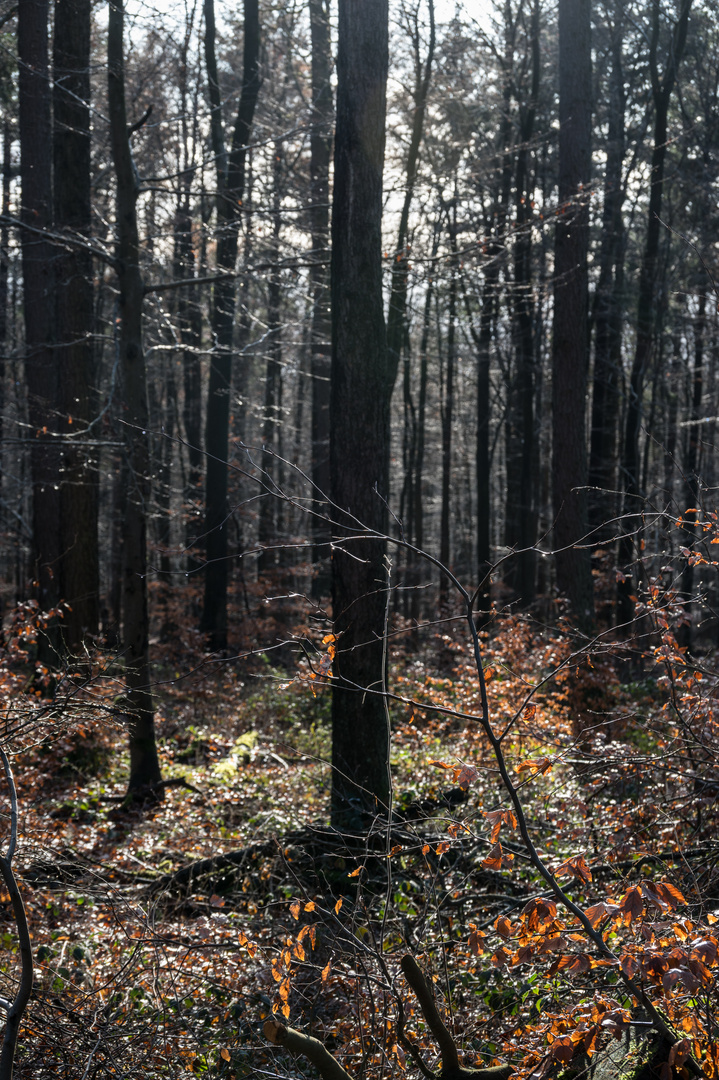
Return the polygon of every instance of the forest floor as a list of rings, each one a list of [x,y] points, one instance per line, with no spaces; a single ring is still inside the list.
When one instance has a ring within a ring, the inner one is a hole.
[[[126,807],[127,760],[118,711],[122,690],[117,665],[101,657],[65,674],[50,701],[27,676],[31,613],[25,612],[5,639],[2,673],[21,820],[15,866],[29,919],[36,970],[33,995],[19,1040],[20,1077],[163,1077],[205,1073],[219,1077],[307,1075],[308,1065],[266,1042],[261,1025],[271,1014],[323,1040],[354,1076],[416,1075],[413,1052],[435,1071],[439,1057],[398,965],[408,951],[433,982],[443,1015],[467,1066],[510,1060],[521,1075],[540,1076],[628,1028],[630,1003],[617,971],[556,906],[529,861],[480,723],[478,678],[459,622],[400,638],[391,666],[392,718],[393,820],[379,820],[366,837],[340,836],[329,829],[330,690],[299,655],[280,668],[257,655],[220,661],[203,655],[197,636],[155,644],[157,720],[165,798],[157,805]],[[653,623],[641,674],[627,677],[628,661],[609,641],[576,653],[570,634],[516,618],[497,619],[484,643],[491,718],[498,729],[508,726],[503,748],[524,806],[532,843],[567,891],[671,1020],[710,1076],[717,1052],[714,924],[719,907],[717,680],[710,656],[688,666],[668,624]],[[12,907],[0,894],[0,994],[12,999],[19,963]],[[297,627],[320,664],[327,651],[320,632]]]

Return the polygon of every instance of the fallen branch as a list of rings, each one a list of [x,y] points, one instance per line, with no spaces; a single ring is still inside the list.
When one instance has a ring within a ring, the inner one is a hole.
[[[427,1068],[405,1034],[401,1023],[400,1041],[410,1054],[427,1080],[508,1080],[513,1070],[509,1064],[476,1069],[460,1066],[456,1044],[441,1018],[433,997],[431,987],[412,956],[407,954],[401,959],[401,967],[407,981],[415,994],[428,1026],[440,1049],[442,1067],[439,1076]],[[280,1046],[305,1057],[316,1066],[323,1080],[354,1080],[351,1076],[339,1063],[320,1041],[270,1018],[263,1025],[264,1036],[274,1045]]]

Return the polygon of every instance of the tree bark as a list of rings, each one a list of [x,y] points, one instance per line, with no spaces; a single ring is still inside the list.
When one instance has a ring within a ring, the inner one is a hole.
[[[272,265],[268,287],[267,324],[269,342],[266,369],[264,413],[262,436],[264,453],[261,459],[264,491],[260,505],[258,574],[264,574],[278,564],[277,544],[280,521],[279,511],[280,505],[274,494],[275,487],[281,480],[279,465],[275,455],[281,455],[282,389],[282,347],[280,315],[281,295],[281,282],[279,266],[281,222],[281,208],[283,192],[284,154],[282,143],[279,139],[275,145],[273,172],[272,219],[272,236],[267,259]]]
[[[119,291],[120,332],[120,359],[123,411],[122,416],[129,485],[126,503],[123,551],[122,645],[125,662],[126,712],[129,729],[130,759],[128,796],[139,796],[158,788],[161,778],[155,738],[154,714],[149,663],[149,625],[147,583],[146,515],[150,494],[150,478],[147,388],[142,333],[142,315],[144,287],[139,261],[139,242],[136,207],[139,183],[131,154],[126,111],[123,42],[124,15],[123,0],[110,0],[108,30],[108,101],[112,155],[116,179],[116,262]]]
[[[58,386],[54,352],[52,347],[54,274],[52,245],[36,230],[49,230],[52,223],[52,155],[48,152],[52,142],[51,111],[48,46],[48,0],[28,0],[18,6],[20,168],[22,191],[21,221],[34,231],[23,229],[21,239],[25,326],[25,373],[27,389],[30,450],[30,469],[33,497],[33,570],[40,609],[47,611],[53,609],[59,600],[59,569],[61,553],[57,442],[53,438],[57,424]],[[40,648],[46,660],[57,654],[58,642],[56,626]]]
[[[392,386],[388,361],[383,307],[381,226],[388,43],[388,0],[340,0],[337,72],[337,120],[335,141],[331,281],[332,294],[331,485],[336,534],[340,537],[375,529],[379,536],[336,543],[333,553],[333,610],[337,643],[332,708],[333,730],[332,819],[335,827],[361,825],[365,814],[386,811],[390,795],[388,726],[382,694],[384,670],[383,633],[386,601],[384,564],[389,464],[389,405]]]
[[[56,291],[55,296],[56,360],[59,382],[59,405],[58,430],[64,437],[62,453],[60,592],[70,608],[64,612],[62,631],[66,646],[75,651],[97,634],[99,617],[98,507],[99,485],[97,453],[86,447],[73,447],[73,439],[81,439],[97,411],[96,369],[93,344],[94,314],[93,264],[89,251],[79,246],[58,248],[55,255]],[[90,138],[90,0],[55,0],[53,108],[54,219],[55,231],[89,238],[91,231]]]
[[[519,100],[519,139],[516,156],[515,201],[515,231],[512,292],[512,320],[515,373],[510,386],[507,419],[507,483],[505,541],[508,547],[517,549],[517,553],[507,564],[505,579],[522,605],[532,604],[535,594],[536,560],[534,549],[537,524],[537,495],[534,479],[537,444],[535,425],[535,404],[536,366],[534,336],[534,308],[531,221],[531,148],[540,83],[539,8],[535,1],[532,12],[528,46],[531,81],[527,102]],[[507,29],[512,48],[517,25],[510,22]],[[514,61],[512,56],[507,58],[507,66]]]
[[[312,584],[312,595],[318,598],[329,593],[331,585],[329,559],[331,528],[327,515],[330,484],[329,444],[331,336],[329,273],[327,263],[329,255],[329,169],[332,144],[333,104],[331,81],[331,47],[328,0],[309,0],[311,33],[312,123],[310,138],[310,225],[313,265],[310,271],[310,284],[312,304],[311,347],[312,412],[311,428],[312,454],[311,471],[316,513],[312,520],[313,558],[316,572]]]
[[[649,61],[654,109],[654,141],[651,166],[647,228],[640,272],[635,353],[632,366],[626,414],[621,468],[623,476],[624,498],[624,521],[618,556],[623,578],[618,587],[617,620],[621,625],[632,620],[634,612],[634,586],[631,565],[634,552],[634,535],[637,513],[641,508],[639,436],[643,410],[642,401],[646,374],[652,363],[655,340],[656,299],[659,286],[659,248],[666,155],[668,110],[686,40],[692,0],[682,0],[680,12],[673,31],[665,73],[660,77],[657,54],[660,30],[660,0],[652,0],[652,20]]]
[[[560,131],[559,136],[559,209],[555,234],[553,360],[552,402],[553,410],[552,474],[555,523],[553,538],[558,589],[566,595],[579,626],[588,630],[594,622],[594,603],[589,550],[581,545],[587,533],[585,411],[588,358],[587,316],[588,312],[587,267],[589,220],[588,188],[591,172],[592,69],[591,60],[590,0],[559,0]]]
[[[236,290],[235,273],[245,180],[245,158],[261,81],[260,66],[260,32],[258,0],[244,0],[243,81],[230,152],[226,151],[215,52],[214,0],[205,0],[205,53],[211,109],[211,136],[217,176],[217,271],[226,276],[214,284],[211,315],[212,347],[206,421],[205,443],[207,455],[206,486],[206,560],[204,604],[202,630],[207,633],[211,649],[224,650],[227,644],[228,534],[228,471],[229,417]]]
[[[595,338],[590,455],[588,473],[589,495],[589,523],[599,543],[615,534],[612,519],[616,516],[617,458],[617,436],[619,416],[619,387],[621,371],[622,307],[624,280],[624,228],[622,212],[625,194],[622,172],[625,150],[625,90],[622,52],[624,35],[623,0],[614,0],[614,24],[610,27],[612,67],[609,81],[610,89],[601,242],[599,258],[599,277],[594,298],[594,316]]]
[[[441,403],[441,426],[442,448],[441,481],[440,547],[440,562],[450,569],[450,527],[452,460],[452,432],[454,416],[455,377],[456,365],[456,332],[458,259],[457,254],[457,193],[448,214],[448,226],[450,237],[450,274],[448,304],[447,351],[444,387],[444,397]],[[448,598],[448,578],[441,573],[439,584],[439,599],[440,609],[445,609]]]

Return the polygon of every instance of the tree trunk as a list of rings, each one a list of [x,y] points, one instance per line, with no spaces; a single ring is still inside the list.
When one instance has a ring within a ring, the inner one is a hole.
[[[119,293],[120,333],[120,365],[122,384],[122,416],[129,485],[125,510],[123,554],[122,645],[125,662],[126,711],[129,728],[130,756],[129,797],[151,792],[161,780],[156,744],[149,660],[149,622],[147,587],[146,512],[149,504],[150,488],[147,385],[142,335],[143,282],[139,262],[139,243],[136,208],[138,184],[130,147],[125,98],[123,41],[124,8],[122,0],[110,0],[108,30],[108,100],[112,155],[116,178],[116,259]]]
[[[206,554],[205,589],[202,629],[208,634],[210,648],[223,651],[227,644],[228,532],[228,460],[230,399],[236,288],[235,274],[245,177],[245,161],[260,84],[260,34],[258,0],[244,0],[243,80],[230,153],[226,152],[215,52],[214,0],[205,0],[205,52],[211,108],[211,134],[217,174],[217,272],[226,276],[215,283],[212,300],[211,325],[213,343],[207,404],[205,444],[207,456],[206,487]]]
[[[331,80],[331,47],[328,0],[309,0],[311,31],[312,95],[312,127],[310,137],[310,224],[313,265],[310,271],[310,284],[312,303],[311,349],[312,407],[311,433],[312,447],[311,473],[316,514],[312,520],[313,556],[316,572],[312,585],[312,595],[318,598],[330,592],[329,544],[331,533],[326,500],[330,489],[329,443],[331,336],[328,260],[329,254],[329,170],[332,140],[333,106]]]
[[[625,149],[625,92],[622,54],[623,40],[623,0],[615,0],[613,25],[610,32],[612,61],[601,240],[599,260],[599,276],[594,299],[595,345],[592,404],[590,456],[588,473],[589,495],[589,524],[598,543],[614,534],[612,519],[616,516],[617,459],[617,440],[621,362],[624,240],[623,209],[625,194],[622,172]]]
[[[704,385],[704,354],[706,330],[707,288],[703,284],[699,292],[697,312],[694,327],[694,362],[691,384],[692,389],[687,444],[686,460],[684,470],[687,488],[687,507],[680,506],[680,512],[693,511],[690,518],[693,522],[693,527],[684,526],[687,534],[685,547],[694,548],[701,531],[699,524],[699,492],[700,482],[698,471],[700,432],[700,416]],[[691,607],[691,600],[694,583],[694,565],[688,557],[681,576],[680,591],[688,611]],[[691,624],[684,623],[679,630],[679,645],[691,649]]]
[[[337,118],[335,142],[331,280],[332,290],[331,485],[337,535],[348,536],[369,528],[381,536],[336,544],[333,553],[333,609],[337,647],[333,688],[332,819],[337,828],[360,825],[366,813],[386,810],[390,796],[389,733],[382,691],[384,679],[383,635],[386,599],[385,543],[389,463],[389,407],[392,385],[388,363],[383,309],[381,228],[388,40],[388,0],[340,0],[337,72]]]
[[[415,81],[412,96],[414,106],[405,177],[405,192],[398,230],[397,243],[392,264],[392,274],[387,323],[387,338],[389,377],[393,386],[396,379],[403,345],[406,338],[406,316],[409,263],[408,237],[410,212],[416,183],[418,163],[431,75],[435,44],[434,0],[428,0],[430,24],[430,38],[424,65],[421,60],[418,21],[415,16],[414,39],[414,55]]]
[[[56,363],[52,346],[54,277],[53,247],[37,230],[48,230],[52,223],[52,187],[50,147],[52,143],[50,87],[48,56],[48,0],[25,0],[18,8],[20,170],[22,189],[21,219],[29,228],[21,231],[26,353],[25,358],[30,448],[30,468],[33,498],[33,566],[40,609],[47,611],[53,609],[59,600],[60,530],[60,495],[58,481],[58,448],[53,436],[57,423],[58,387]],[[57,656],[58,641],[56,625],[40,648],[46,662]]]
[[[264,475],[262,479],[264,490],[260,505],[258,574],[263,574],[275,567],[279,561],[277,548],[279,519],[278,512],[280,505],[274,494],[275,486],[281,480],[279,463],[274,455],[282,453],[280,440],[282,417],[282,348],[280,315],[281,283],[279,266],[282,194],[284,162],[282,142],[278,140],[275,146],[273,173],[272,222],[273,231],[268,260],[272,265],[268,287],[267,323],[269,344],[266,369],[264,415],[262,438],[264,452],[260,462]]]
[[[387,341],[391,380],[395,382],[404,349],[403,382],[403,456],[404,476],[399,515],[405,539],[411,540],[414,535],[414,523],[412,519],[413,501],[410,494],[416,453],[416,417],[411,394],[411,371],[407,322],[407,305],[409,270],[409,217],[415,190],[420,147],[430,83],[436,38],[434,0],[428,0],[430,35],[425,59],[422,63],[419,17],[419,5],[410,16],[414,67],[413,110],[411,131],[405,173],[405,191],[393,261],[387,324]],[[405,603],[410,598],[404,593]]]
[[[426,442],[426,425],[428,374],[428,356],[431,322],[431,313],[434,296],[434,278],[430,277],[425,293],[421,335],[419,350],[419,362],[420,366],[418,396],[415,458],[411,489],[412,510],[411,514],[414,530],[414,545],[420,552],[424,548],[424,473]],[[410,617],[416,621],[420,614],[421,592],[417,578],[419,565],[416,555],[410,553],[413,590],[410,605]],[[441,212],[435,223],[431,259],[436,259],[441,231]]]
[[[580,545],[587,534],[585,408],[588,356],[587,311],[587,264],[589,221],[589,184],[591,172],[591,144],[592,92],[590,0],[559,0],[560,131],[559,136],[559,208],[555,236],[552,405],[553,409],[552,476],[555,521],[553,539],[558,589],[566,594],[579,627],[589,629],[594,623],[594,607],[590,552]]]
[[[448,307],[447,354],[444,398],[441,405],[442,463],[441,470],[440,562],[450,569],[450,529],[452,461],[452,431],[454,416],[454,405],[456,354],[456,320],[457,298],[457,200],[456,195],[450,211],[448,225],[450,236],[450,249],[451,253]],[[448,580],[445,574],[441,574],[439,584],[439,601],[440,609],[445,609],[448,598]]]
[[[98,631],[99,603],[98,503],[99,499],[98,453],[90,446],[73,447],[73,440],[96,442],[99,432],[86,430],[97,412],[96,368],[93,347],[94,313],[93,266],[89,251],[77,246],[58,248],[55,257],[56,288],[55,301],[56,350],[60,401],[58,429],[64,437],[62,457],[60,592],[70,608],[64,612],[62,627],[65,644],[76,653],[87,637],[93,638]],[[53,110],[54,214],[56,231],[89,238],[91,231],[90,138],[90,0],[55,0]]]
[[[642,402],[646,374],[652,362],[655,340],[656,294],[658,290],[659,248],[667,140],[667,124],[669,104],[686,41],[691,0],[684,0],[673,32],[666,69],[662,79],[659,74],[657,55],[660,29],[660,0],[652,0],[652,24],[649,61],[654,109],[654,144],[651,164],[647,229],[640,271],[635,354],[632,367],[626,414],[622,459],[622,471],[624,482],[623,534],[619,543],[619,562],[624,578],[618,589],[617,620],[621,625],[633,619],[635,586],[632,580],[631,564],[634,552],[634,534],[637,513],[641,508],[639,437],[643,409]]]
[[[510,392],[507,474],[507,513],[505,533],[507,546],[518,548],[518,553],[508,564],[507,579],[522,605],[531,605],[535,596],[536,561],[537,494],[533,480],[537,449],[535,425],[535,371],[533,269],[532,265],[530,144],[533,136],[540,77],[539,9],[535,1],[532,15],[530,44],[532,80],[528,103],[520,103],[519,144],[516,163],[514,268],[512,320],[516,361],[516,381]]]

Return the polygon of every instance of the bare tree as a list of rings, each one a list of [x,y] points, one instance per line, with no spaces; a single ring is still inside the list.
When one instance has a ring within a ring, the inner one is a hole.
[[[122,644],[125,662],[126,700],[125,710],[129,727],[130,767],[128,794],[136,797],[156,790],[161,778],[155,738],[154,705],[150,686],[146,532],[146,520],[150,490],[147,384],[142,328],[144,286],[140,265],[139,240],[136,205],[139,191],[139,181],[132,157],[130,143],[132,133],[147,117],[131,127],[127,124],[123,40],[124,12],[123,0],[111,0],[109,7],[108,40],[108,99],[112,155],[116,180],[116,267],[119,289],[120,335],[119,345],[123,410],[122,417],[129,486],[124,509],[124,521],[122,614],[123,620]]]

